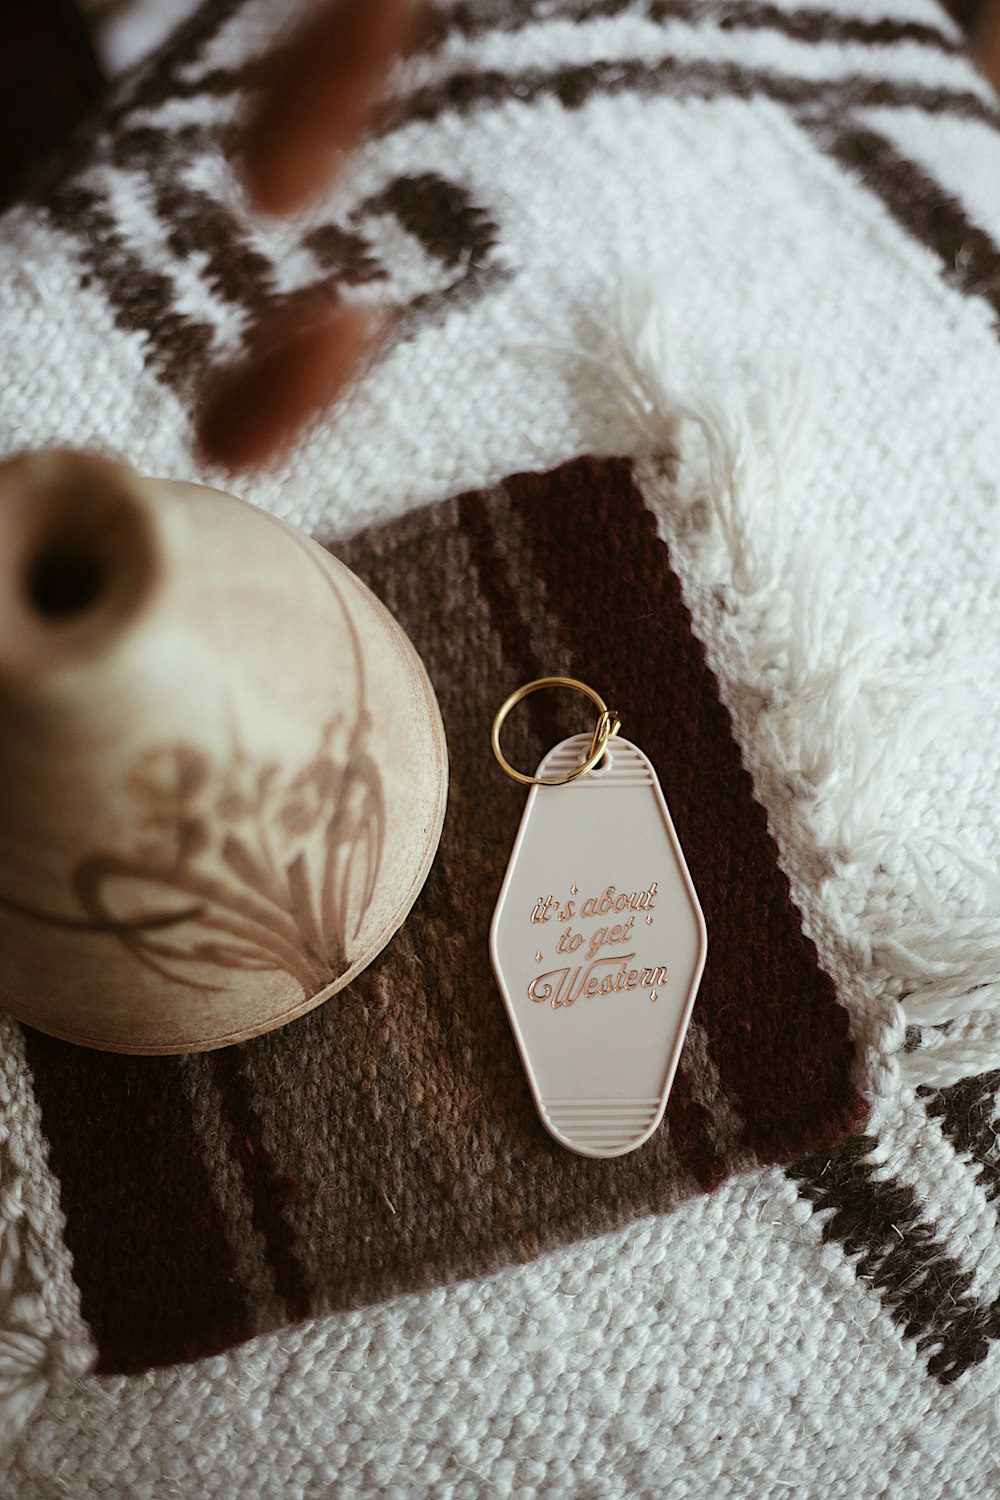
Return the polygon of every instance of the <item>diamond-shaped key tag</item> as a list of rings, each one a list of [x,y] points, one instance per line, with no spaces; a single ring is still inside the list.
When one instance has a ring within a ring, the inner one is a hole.
[[[566,1148],[589,1157],[622,1156],[647,1140],[662,1119],[706,957],[707,937],[704,920],[656,774],[640,748],[617,736],[608,740],[603,763],[567,785],[532,786],[491,925],[490,946],[493,966],[539,1116],[549,1133]],[[588,755],[589,735],[566,739],[546,754],[536,774],[549,781],[572,771]]]

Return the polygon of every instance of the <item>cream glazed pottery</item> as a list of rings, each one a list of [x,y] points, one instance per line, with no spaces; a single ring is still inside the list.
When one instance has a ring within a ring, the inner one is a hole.
[[[447,746],[433,689],[413,646],[383,606],[349,570],[300,533],[249,504],[201,486],[145,479],[94,455],[52,450],[0,464],[0,1007],[45,1032],[86,1045],[125,1052],[170,1053],[214,1048],[280,1026],[334,994],[373,959],[401,924],[426,878],[440,838],[447,793]]]

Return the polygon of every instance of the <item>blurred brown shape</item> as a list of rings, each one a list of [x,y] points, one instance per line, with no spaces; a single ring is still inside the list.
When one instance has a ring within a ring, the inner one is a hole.
[[[413,36],[417,12],[412,0],[336,0],[323,6],[302,24],[264,66],[260,96],[242,130],[237,148],[249,197],[256,210],[276,214],[289,213],[304,204],[331,177],[339,156],[353,146],[370,118],[391,65]]]
[[[252,208],[281,215],[298,209],[330,179],[342,154],[355,145],[374,111],[390,67],[416,34],[419,10],[411,0],[325,0],[262,66],[257,99],[234,144]],[[258,467],[292,442],[299,427],[337,396],[368,349],[378,328],[378,316],[357,307],[332,307],[326,298],[319,298],[267,321],[255,332],[252,350],[245,359],[209,382],[197,421],[198,441],[204,456],[230,470]]]
[[[980,65],[994,86],[1000,92],[1000,3],[996,0],[989,0],[982,7],[974,28],[972,38],[973,51]]]
[[[1000,0],[943,0],[945,7],[966,32],[971,53],[978,65],[996,88],[1000,91]]]
[[[197,421],[198,440],[204,457],[233,471],[260,465],[291,443],[301,425],[338,395],[379,331],[380,319],[368,308],[341,305],[330,308],[328,301],[318,301],[270,323],[248,358],[219,375],[206,390]]]

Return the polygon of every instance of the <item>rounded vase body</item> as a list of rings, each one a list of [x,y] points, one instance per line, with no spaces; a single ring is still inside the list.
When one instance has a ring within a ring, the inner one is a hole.
[[[105,1049],[156,1054],[218,1047],[281,1025],[334,994],[374,958],[401,924],[427,876],[440,836],[448,789],[444,731],[432,687],[411,642],[375,597],[349,570],[302,534],[249,504],[199,486],[145,479],[95,456],[58,451],[18,457],[0,469],[0,1008],[55,1036]]]

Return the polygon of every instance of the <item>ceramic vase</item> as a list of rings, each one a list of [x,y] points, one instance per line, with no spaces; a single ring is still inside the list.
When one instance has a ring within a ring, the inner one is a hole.
[[[448,789],[444,731],[432,687],[411,642],[377,599],[347,568],[294,529],[243,501],[199,486],[146,479],[94,455],[52,450],[0,464],[0,1007],[35,1027],[76,1043],[125,1052],[170,1053],[214,1048],[282,1025],[339,991],[376,956],[404,920],[427,875],[439,841]]]

